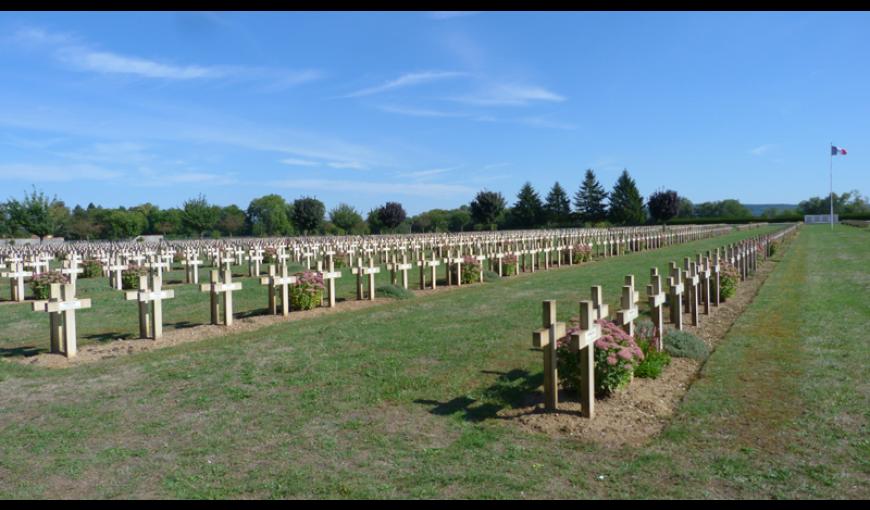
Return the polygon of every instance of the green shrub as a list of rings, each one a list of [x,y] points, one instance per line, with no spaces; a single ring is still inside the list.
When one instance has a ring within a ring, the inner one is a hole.
[[[740,277],[739,273],[736,267],[727,261],[723,261],[720,266],[720,287],[719,291],[720,295],[720,299],[724,301],[733,296],[736,292],[737,285]]]
[[[65,275],[57,271],[51,271],[34,275],[30,280],[30,286],[35,299],[42,300],[48,299],[50,295],[50,288],[51,284],[56,283],[62,284],[69,283],[69,278]]]
[[[82,267],[83,271],[80,277],[83,278],[91,278],[100,277],[102,274],[102,264],[96,260],[90,259],[83,262]]]
[[[513,254],[506,254],[502,259],[502,270],[505,276],[514,276],[517,272],[517,267],[518,257]]]
[[[297,282],[290,287],[290,298],[291,308],[295,310],[309,310],[314,308],[319,305],[322,299],[324,288],[322,274],[314,271],[296,272]]]
[[[638,377],[655,379],[660,375],[664,367],[668,365],[671,361],[671,357],[666,350],[660,352],[656,350],[652,339],[640,339],[637,343],[644,354],[644,358],[634,370],[634,375]]]
[[[484,270],[483,272],[484,276],[484,282],[497,280],[501,278],[496,272],[488,270]]]
[[[771,256],[775,254],[778,250],[781,241],[777,240],[776,241],[772,241],[770,244],[770,248],[769,248]]]
[[[263,252],[263,264],[276,263],[278,259],[277,260],[277,256],[278,252],[276,248],[272,247],[266,247]]]
[[[140,278],[148,276],[148,268],[141,266],[130,266],[121,272],[122,289],[129,290],[137,290],[139,287]]]
[[[591,246],[584,244],[578,244],[573,247],[572,256],[572,264],[578,264],[589,261],[591,257]]]
[[[461,284],[468,284],[475,283],[480,281],[481,263],[475,258],[471,256],[464,256],[461,265]]]
[[[667,331],[663,339],[664,347],[666,352],[675,357],[680,357],[689,358],[702,361],[709,355],[709,349],[703,340],[692,334],[685,331],[672,329]]]
[[[402,300],[412,298],[416,295],[413,292],[400,286],[394,285],[383,285],[376,288],[376,295]]]
[[[348,265],[349,258],[349,254],[342,252],[336,252],[333,259],[335,269],[339,269],[344,267]]]

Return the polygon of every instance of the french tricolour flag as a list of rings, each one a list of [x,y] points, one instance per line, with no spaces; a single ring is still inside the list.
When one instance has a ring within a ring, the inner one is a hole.
[[[831,146],[831,154],[834,155],[846,155],[847,153],[846,149],[834,146]]]

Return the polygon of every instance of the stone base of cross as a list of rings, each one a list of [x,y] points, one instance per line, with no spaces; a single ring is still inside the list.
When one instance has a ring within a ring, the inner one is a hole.
[[[76,299],[71,284],[60,284],[55,283],[50,286],[49,300],[43,300],[32,303],[32,311],[48,312],[50,320],[50,352],[63,354],[68,358],[77,356],[76,325],[75,310],[91,308],[91,299]]]

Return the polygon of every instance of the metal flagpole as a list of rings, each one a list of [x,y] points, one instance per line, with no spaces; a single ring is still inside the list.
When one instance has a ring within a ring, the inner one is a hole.
[[[832,180],[832,171],[833,149],[833,144],[831,141],[831,146],[829,151],[830,155],[830,167],[829,171],[830,189],[830,196],[829,194],[830,202],[830,218],[831,230],[833,231],[833,203]]]

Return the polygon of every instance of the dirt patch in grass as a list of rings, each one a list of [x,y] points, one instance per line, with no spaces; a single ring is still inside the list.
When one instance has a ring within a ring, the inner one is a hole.
[[[545,412],[542,392],[533,393],[519,408],[509,408],[499,412],[499,417],[513,423],[526,430],[553,436],[581,438],[608,446],[643,445],[660,433],[669,421],[702,367],[702,363],[687,358],[674,358],[657,379],[635,378],[627,388],[608,398],[596,400],[595,418],[590,420],[581,416],[581,407],[577,396],[560,390],[559,412]],[[713,349],[723,339],[742,312],[748,307],[777,263],[769,260],[759,264],[757,272],[739,285],[734,296],[716,307],[711,306],[709,315],[700,314],[698,327],[689,325],[690,316],[685,313],[683,319],[684,329],[700,337]]]

